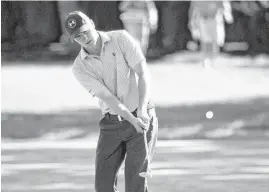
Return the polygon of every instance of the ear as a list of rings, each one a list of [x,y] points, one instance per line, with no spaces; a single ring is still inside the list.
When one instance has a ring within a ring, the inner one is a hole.
[[[94,29],[95,29],[95,25],[92,19],[90,19],[90,22]]]

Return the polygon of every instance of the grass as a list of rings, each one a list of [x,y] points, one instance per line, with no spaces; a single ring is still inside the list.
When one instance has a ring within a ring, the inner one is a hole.
[[[198,63],[200,56],[192,53],[184,53],[167,56],[161,60],[150,62],[150,67],[152,79],[152,94],[159,120],[160,129],[160,138],[164,139],[187,138],[223,138],[238,135],[246,135],[245,131],[252,131],[252,134],[258,130],[263,134],[267,131],[269,118],[268,112],[269,98],[269,73],[267,68],[239,68],[240,63],[253,63],[248,66],[256,66],[255,61],[245,57],[232,57],[224,54],[218,58],[213,69],[204,69]],[[66,138],[75,138],[98,133],[98,122],[102,117],[96,101],[78,84],[72,75],[69,62],[55,62],[55,66],[43,64],[36,65],[32,62],[24,62],[22,63],[16,62],[17,65],[5,65],[2,69],[2,137],[15,139],[39,137],[53,133],[60,135],[64,133]],[[214,115],[213,119],[207,119],[205,115],[207,111],[212,111]]]
[[[252,134],[257,134],[262,135],[269,131],[269,114],[268,110],[269,106],[269,98],[259,98],[240,102],[233,102],[206,104],[194,105],[182,105],[171,107],[155,107],[159,118],[159,125],[160,129],[159,136],[160,139],[172,139],[217,138],[223,138],[237,136],[244,136],[248,137]],[[66,139],[69,139],[83,137],[90,135],[97,135],[99,130],[98,127],[98,122],[102,117],[99,109],[89,109],[87,110],[79,110],[59,113],[43,114],[21,113],[2,113],[2,137],[5,138],[19,139],[36,138],[52,133],[56,134],[58,133],[63,136],[66,132]],[[212,119],[207,119],[205,115],[208,110],[213,111],[214,115]]]
[[[161,60],[151,63],[150,68],[152,75],[153,94],[160,126],[159,139],[164,140],[177,139],[180,145],[157,148],[153,163],[153,178],[149,180],[150,191],[160,192],[164,191],[169,192],[181,191],[196,192],[267,192],[269,188],[268,181],[268,157],[269,115],[268,68],[256,68],[250,59],[224,56],[219,59],[214,69],[206,70],[197,65],[197,58],[193,55],[183,54],[169,56]],[[48,149],[44,146],[37,149],[19,148],[32,138],[41,145],[44,140],[53,144],[78,138],[76,145],[85,145],[85,138],[97,137],[98,131],[98,122],[102,116],[95,102],[75,81],[70,72],[70,63],[55,62],[56,66],[43,64],[36,66],[33,62],[24,63],[16,62],[10,66],[5,64],[2,68],[2,103],[1,124],[2,144],[13,145],[15,140],[18,145],[14,145],[12,149],[2,148],[2,192],[9,192],[19,191],[24,192],[79,192],[94,191],[94,166],[95,150],[81,147],[80,149],[61,149],[56,147]],[[124,191],[124,178],[121,170],[119,181],[119,191]],[[211,111],[215,114],[212,119],[207,119],[205,115],[207,111]]]

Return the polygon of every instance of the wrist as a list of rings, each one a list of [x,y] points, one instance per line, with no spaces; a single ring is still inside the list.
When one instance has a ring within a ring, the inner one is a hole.
[[[147,109],[147,104],[143,104],[139,106],[138,106],[137,110],[140,111],[146,111]]]
[[[134,125],[136,123],[136,119],[138,119],[134,116],[132,114],[128,120],[130,123]]]

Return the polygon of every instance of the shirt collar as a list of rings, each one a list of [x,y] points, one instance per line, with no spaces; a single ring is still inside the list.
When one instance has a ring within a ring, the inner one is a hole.
[[[104,48],[104,47],[111,39],[106,33],[101,31],[97,31],[101,39],[102,46],[101,51],[102,53],[102,51]],[[91,55],[87,53],[83,47],[81,47],[81,51],[80,52],[82,61],[83,60],[88,56],[92,56]]]
[[[102,40],[102,43],[103,45],[111,40],[111,39],[108,35],[107,33],[100,31],[98,31],[98,33],[100,36]]]

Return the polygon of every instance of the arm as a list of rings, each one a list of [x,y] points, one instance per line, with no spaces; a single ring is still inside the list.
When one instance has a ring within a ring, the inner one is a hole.
[[[116,113],[128,121],[132,124],[136,124],[137,118],[127,109],[125,105],[118,100],[116,96],[109,91],[107,87],[100,83],[99,88],[94,95],[103,101],[108,104],[108,106],[112,108]]]
[[[223,13],[224,17],[228,24],[229,22],[229,24],[233,23],[233,18],[231,5],[229,1],[224,1],[223,4]]]
[[[197,4],[196,6],[195,2],[191,2],[190,8],[189,9],[188,18],[189,22],[188,20],[188,26],[193,39],[195,40],[199,39],[200,35],[199,29],[198,26],[198,21],[199,17],[197,7],[196,9]]]
[[[158,11],[156,7],[154,2],[152,1],[145,1],[148,13],[150,27],[151,29],[151,33],[155,33],[157,31],[158,27],[158,21],[159,17],[158,19],[159,15],[158,17]]]
[[[146,61],[142,61],[141,63],[137,64],[134,68],[134,70],[138,76],[138,84],[139,98],[138,111],[143,113],[147,112],[147,107],[150,97],[150,76],[148,67]]]
[[[118,100],[116,96],[112,94],[108,88],[102,83],[98,79],[95,75],[88,72],[87,72],[79,67],[73,67],[73,73],[76,78],[83,87],[94,97],[96,97],[100,99],[106,103],[114,111],[121,116],[131,123],[135,125],[136,119],[130,111]]]
[[[194,9],[194,5],[193,4],[195,3],[191,2],[190,1],[190,5],[188,13],[188,22],[189,20],[188,24],[189,26],[192,24],[190,24],[193,14]]]
[[[124,30],[121,34],[120,38],[118,39],[119,43],[119,45],[129,66],[133,69],[138,76],[138,83],[139,101],[137,114],[139,118],[143,120],[146,124],[149,122],[149,118],[147,112],[147,107],[150,96],[150,89],[149,72],[145,57],[144,56],[139,45],[129,33],[125,31]]]

